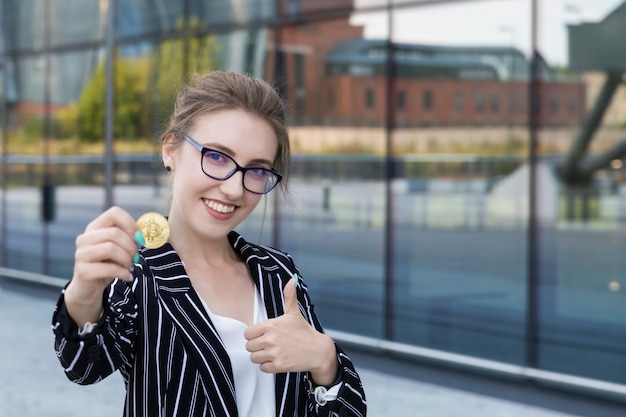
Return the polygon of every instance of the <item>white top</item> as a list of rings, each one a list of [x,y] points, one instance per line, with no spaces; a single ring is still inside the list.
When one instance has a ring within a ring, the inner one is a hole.
[[[239,417],[264,417],[276,415],[275,406],[275,378],[274,374],[262,372],[259,365],[254,363],[250,359],[250,354],[245,347],[247,341],[243,334],[248,326],[239,320],[214,314],[205,301],[201,298],[204,306],[219,334],[229,356],[233,371],[238,412]],[[268,319],[266,310],[259,294],[255,286],[254,313],[254,324]]]

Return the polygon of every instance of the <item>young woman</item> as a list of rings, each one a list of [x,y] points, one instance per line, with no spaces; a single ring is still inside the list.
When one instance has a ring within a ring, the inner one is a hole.
[[[255,208],[262,196],[277,186],[286,188],[290,152],[284,104],[268,83],[245,75],[217,71],[198,77],[181,91],[168,126],[162,137],[162,160],[171,177],[171,207],[168,215],[169,239],[163,246],[137,249],[137,223],[125,210],[114,206],[92,221],[76,240],[74,275],[61,295],[53,319],[56,352],[69,379],[80,384],[93,384],[119,369],[127,387],[124,416],[365,416],[367,406],[361,381],[351,361],[323,330],[315,315],[305,284],[296,278],[298,271],[289,255],[275,249],[252,244],[233,231]]]

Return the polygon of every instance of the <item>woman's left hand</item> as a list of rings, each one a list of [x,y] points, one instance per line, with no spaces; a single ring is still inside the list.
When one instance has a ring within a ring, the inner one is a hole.
[[[250,357],[252,362],[259,364],[262,371],[269,373],[296,372],[310,372],[314,382],[319,385],[329,385],[334,381],[338,371],[338,363],[335,346],[331,338],[315,329],[305,320],[298,307],[295,283],[293,277],[286,285],[284,289],[285,305],[285,313],[281,316],[261,322],[249,327],[243,334],[248,341],[245,348],[251,353]]]

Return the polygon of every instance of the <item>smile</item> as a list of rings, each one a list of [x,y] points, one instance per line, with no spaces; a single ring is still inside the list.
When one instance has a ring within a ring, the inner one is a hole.
[[[226,205],[212,201],[205,201],[205,204],[211,209],[220,213],[224,213],[226,214],[234,212],[235,206],[230,205]]]

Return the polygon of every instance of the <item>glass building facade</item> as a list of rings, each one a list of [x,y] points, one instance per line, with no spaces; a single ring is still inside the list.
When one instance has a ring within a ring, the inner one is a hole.
[[[115,203],[137,217],[145,211],[167,211],[167,184],[157,141],[178,87],[195,73],[219,69],[253,74],[272,82],[288,102],[293,156],[290,195],[271,194],[239,229],[248,239],[281,248],[292,255],[308,283],[321,320],[338,337],[361,345],[581,388],[590,392],[621,396],[626,394],[626,217],[626,88],[622,84],[626,63],[626,4],[621,0],[558,2],[542,0],[439,1],[405,0],[127,0],[0,0],[0,274],[35,280],[64,282],[71,277],[75,238],[96,214]]]

